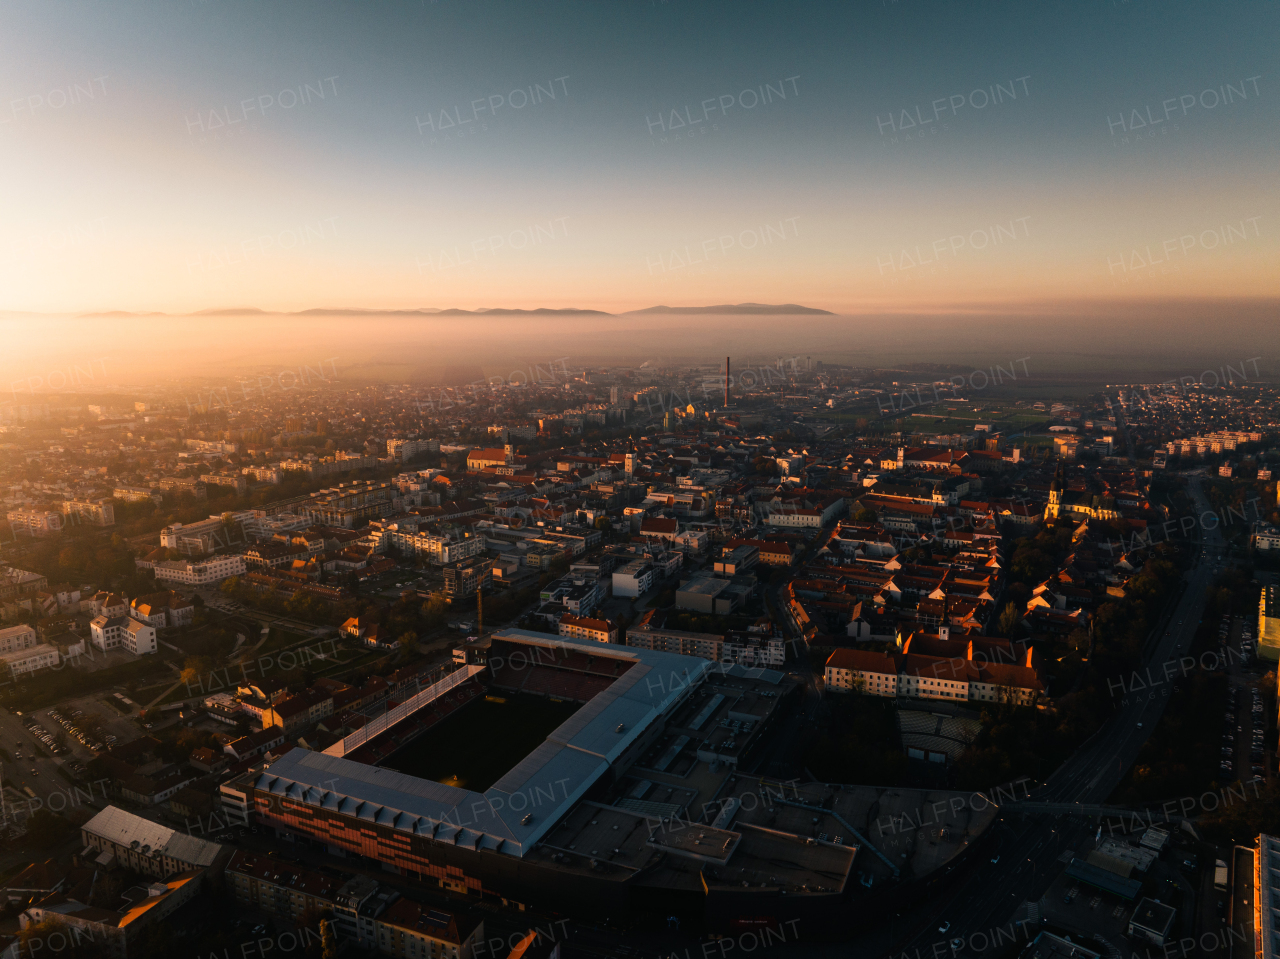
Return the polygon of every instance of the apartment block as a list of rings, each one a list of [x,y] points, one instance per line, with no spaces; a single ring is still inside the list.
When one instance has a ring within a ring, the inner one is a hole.
[[[484,927],[482,921],[427,906],[406,898],[400,898],[387,907],[375,921],[376,941],[381,954],[408,959],[469,959],[484,953]]]
[[[141,655],[155,653],[157,649],[155,628],[147,623],[128,616],[109,618],[105,616],[99,616],[90,622],[91,640],[95,646],[104,651],[121,648],[135,655]]]
[[[176,561],[163,561],[155,564],[154,571],[157,581],[167,583],[187,585],[213,585],[233,576],[246,574],[245,556],[239,554],[213,556],[201,561],[182,560]]]
[[[60,509],[66,517],[75,517],[68,522],[78,522],[82,524],[102,527],[114,525],[114,507],[109,499],[89,500],[73,499],[62,503]]]
[[[15,536],[20,535],[42,537],[59,534],[67,523],[61,512],[35,508],[25,508],[7,511],[6,517]]]
[[[38,643],[36,630],[27,624],[0,629],[0,654],[13,652],[34,647]]]
[[[492,560],[475,557],[444,569],[444,591],[450,602],[460,599],[465,600],[478,590],[489,586],[492,580]]]
[[[626,638],[626,646],[695,657],[715,662],[721,662],[724,638],[720,635],[651,627],[644,624],[628,630]]]
[[[0,652],[0,662],[4,667],[0,673],[7,671],[16,676],[32,673],[42,669],[58,667],[60,656],[58,649],[51,645],[38,644],[7,652]]]
[[[210,473],[200,475],[200,481],[209,486],[216,486],[229,488],[242,495],[247,492],[248,481],[243,474],[229,473]]]
[[[561,617],[558,626],[560,636],[587,639],[597,642],[606,643],[618,643],[618,632],[616,624],[609,620],[584,617],[579,617],[569,613]]]

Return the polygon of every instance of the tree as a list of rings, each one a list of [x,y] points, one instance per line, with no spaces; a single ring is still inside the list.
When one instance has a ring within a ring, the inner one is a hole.
[[[998,626],[999,632],[1006,637],[1013,638],[1022,620],[1023,613],[1016,604],[1011,602],[1006,605],[999,617]]]
[[[1090,644],[1090,638],[1088,633],[1085,629],[1077,627],[1071,631],[1067,638],[1067,642],[1070,647],[1082,656],[1087,652]]]
[[[29,818],[27,822],[27,835],[31,842],[39,848],[49,848],[61,841],[72,828],[71,824],[66,820],[45,809],[38,809]]]
[[[336,937],[333,930],[333,923],[331,919],[322,922],[321,931],[322,936],[321,945],[321,955],[322,959],[337,959],[338,954]]]

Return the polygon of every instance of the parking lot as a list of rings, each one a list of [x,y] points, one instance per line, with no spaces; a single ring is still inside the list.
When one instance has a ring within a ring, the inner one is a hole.
[[[1246,782],[1256,778],[1268,778],[1271,769],[1264,698],[1256,683],[1261,678],[1262,670],[1255,658],[1256,648],[1250,622],[1246,619],[1224,616],[1218,631],[1219,653],[1226,660],[1229,683],[1221,749],[1220,774],[1226,779],[1238,779]]]

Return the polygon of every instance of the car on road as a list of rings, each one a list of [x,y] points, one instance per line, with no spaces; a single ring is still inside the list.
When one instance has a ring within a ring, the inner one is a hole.
[[[945,933],[949,931],[951,927],[950,921],[944,921],[938,928],[939,933]]]
[[[957,951],[964,946],[964,940],[958,937],[950,940],[950,945],[953,951]]]
[[[990,860],[991,864],[995,865],[999,863],[1000,859],[999,854]]]
[[[1137,729],[1142,729],[1143,727],[1143,723],[1139,721],[1136,725]]]

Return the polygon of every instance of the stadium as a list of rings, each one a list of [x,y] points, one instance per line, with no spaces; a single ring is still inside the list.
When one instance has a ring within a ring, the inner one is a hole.
[[[467,665],[320,753],[297,748],[223,786],[223,799],[290,841],[306,842],[335,856],[356,857],[455,892],[559,909],[568,901],[585,915],[672,914],[715,928],[740,928],[761,922],[831,915],[832,901],[899,885],[900,865],[869,844],[859,828],[920,798],[852,787],[774,783],[746,773],[773,729],[799,699],[799,686],[781,673],[636,648],[509,629],[492,637],[485,663]],[[976,811],[973,836],[985,827]]]

